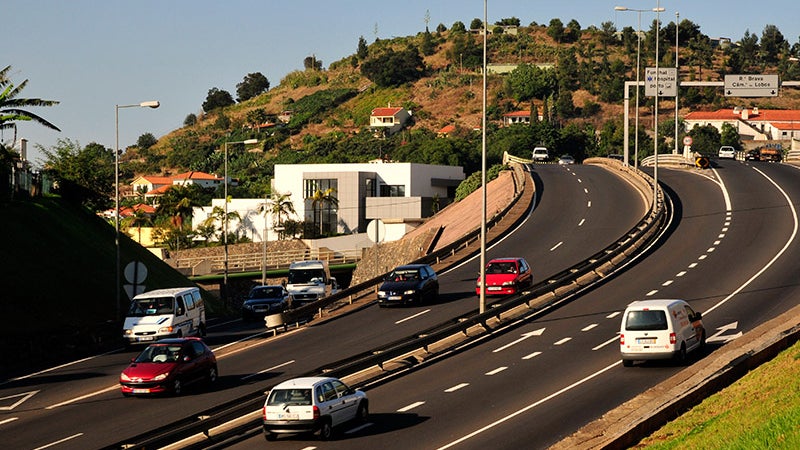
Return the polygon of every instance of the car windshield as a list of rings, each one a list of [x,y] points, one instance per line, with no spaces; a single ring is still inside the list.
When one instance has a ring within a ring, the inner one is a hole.
[[[249,298],[253,299],[268,298],[274,298],[282,296],[282,289],[278,287],[266,287],[262,288],[255,288],[250,292]]]
[[[156,315],[169,314],[173,313],[173,297],[159,297],[157,298],[149,298],[133,300],[129,309],[128,316],[133,317],[140,317]]]
[[[291,389],[273,389],[270,393],[267,404],[270,405],[312,405],[311,393],[311,389],[307,388],[293,388]]]
[[[489,274],[514,273],[516,273],[516,265],[512,262],[495,262],[491,263],[487,266],[486,273]]]
[[[419,279],[419,274],[417,269],[395,269],[387,278],[391,281],[413,281]]]
[[[661,310],[640,310],[638,311],[629,311],[628,316],[627,314],[625,329],[634,331],[657,330],[666,330],[668,327],[665,311]]]
[[[293,269],[289,271],[288,278],[288,284],[295,284],[316,283],[324,281],[325,277],[324,269]]]
[[[159,363],[176,362],[180,359],[181,345],[163,345],[157,344],[148,346],[136,359],[135,362],[140,363]]]

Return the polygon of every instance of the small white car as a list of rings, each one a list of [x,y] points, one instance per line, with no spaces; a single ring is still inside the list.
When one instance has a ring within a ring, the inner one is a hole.
[[[543,147],[535,147],[532,153],[532,160],[535,162],[545,162],[549,160],[550,156],[547,148]]]
[[[366,394],[362,391],[350,388],[338,379],[329,377],[303,377],[282,382],[271,389],[262,410],[263,422],[263,432],[266,440],[274,440],[278,434],[314,433],[318,431],[321,440],[331,439],[334,427],[353,420],[366,421],[368,417],[368,400]]]
[[[735,159],[735,149],[731,146],[721,146],[718,152],[718,158]]]
[[[622,317],[619,340],[622,361],[624,366],[629,367],[637,360],[650,360],[673,359],[680,363],[684,363],[689,352],[703,348],[706,338],[706,332],[701,319],[701,313],[693,310],[686,301],[675,299],[636,301],[628,305]]]

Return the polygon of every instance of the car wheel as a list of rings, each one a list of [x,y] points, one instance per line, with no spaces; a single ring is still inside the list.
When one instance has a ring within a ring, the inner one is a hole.
[[[331,439],[333,434],[333,430],[332,425],[329,419],[327,419],[322,422],[321,427],[319,433],[320,440],[326,441]]]
[[[627,360],[623,359],[622,362],[623,366],[626,367],[632,367],[634,362],[633,360]]]
[[[172,386],[172,391],[173,395],[178,396],[182,394],[183,388],[181,380],[177,378],[173,381]]]
[[[368,419],[369,414],[368,409],[368,405],[366,402],[362,402],[361,404],[360,402],[356,415],[356,420],[362,423],[366,422]]]
[[[675,360],[678,365],[685,365],[687,361],[686,347],[684,342],[683,344],[682,342],[680,349],[676,355]]]
[[[201,323],[199,326],[199,333],[200,337],[205,337],[207,333],[206,332],[206,327],[204,323]]]

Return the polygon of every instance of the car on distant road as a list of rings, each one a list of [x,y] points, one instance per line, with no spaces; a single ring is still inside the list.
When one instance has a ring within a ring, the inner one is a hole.
[[[535,147],[532,152],[532,160],[535,162],[544,162],[548,161],[550,157],[548,149],[544,147]]]
[[[263,320],[266,315],[281,313],[292,303],[292,296],[283,285],[260,285],[252,288],[242,306],[242,318],[244,321],[257,320]]]
[[[721,146],[718,151],[718,158],[723,159],[735,159],[735,152],[736,154],[734,147],[730,146]]]
[[[749,150],[745,155],[745,160],[748,161],[760,161],[760,150],[758,149],[752,149],[754,150]]]
[[[559,157],[558,163],[561,165],[570,165],[575,164],[575,160],[572,156],[568,154],[565,154]]]
[[[531,267],[523,257],[504,257],[490,260],[485,269],[486,284],[482,283],[480,275],[476,282],[476,294],[480,296],[481,288],[485,284],[485,295],[510,295],[520,293],[524,288],[528,288],[533,285],[534,280]]]
[[[271,389],[262,409],[263,432],[266,440],[275,440],[278,434],[318,433],[321,440],[330,440],[335,427],[354,420],[364,422],[368,419],[369,405],[367,395],[363,391],[350,388],[337,378],[325,377],[301,377],[282,382]]]
[[[194,337],[182,338],[164,339],[151,344],[140,353],[120,375],[121,393],[126,396],[169,393],[175,395],[180,395],[183,391],[185,386],[202,381],[212,384],[217,381],[218,375],[217,361],[213,352],[200,338]]]
[[[426,264],[410,264],[396,267],[393,271],[388,274],[379,288],[377,296],[379,306],[418,304],[437,300],[439,293],[439,282],[436,274],[432,267]]]

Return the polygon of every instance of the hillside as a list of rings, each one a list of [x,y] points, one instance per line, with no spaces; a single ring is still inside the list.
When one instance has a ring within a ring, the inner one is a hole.
[[[57,198],[38,197],[20,201],[0,204],[0,213],[5,219],[0,222],[0,234],[5,238],[0,250],[0,273],[4,280],[0,316],[6,319],[0,333],[0,377],[18,368],[33,369],[55,357],[62,359],[121,344],[121,322],[115,319],[115,269],[116,253],[114,228],[98,217],[68,204]],[[193,284],[154,255],[123,235],[121,241],[122,267],[132,260],[141,261],[147,268],[145,285],[149,289]],[[220,310],[214,299],[207,297],[210,310]],[[127,299],[122,299],[122,304],[127,305]]]

